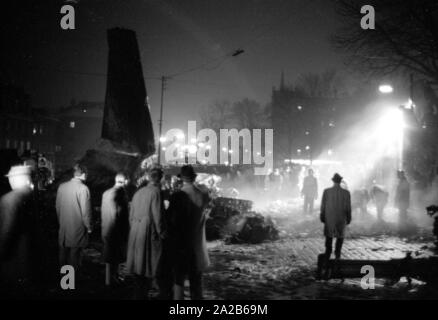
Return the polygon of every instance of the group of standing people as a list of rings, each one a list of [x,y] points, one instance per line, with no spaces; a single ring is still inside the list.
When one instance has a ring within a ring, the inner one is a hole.
[[[111,286],[119,281],[118,272],[120,263],[126,262],[126,272],[134,277],[136,298],[145,298],[154,281],[157,285],[162,299],[184,299],[184,282],[189,278],[191,299],[202,299],[202,273],[209,264],[205,235],[206,209],[209,203],[208,193],[195,184],[196,174],[192,166],[182,166],[180,176],[184,185],[169,196],[167,209],[165,208],[161,182],[163,178],[163,171],[158,166],[149,170],[147,182],[142,184],[135,193],[130,204],[125,189],[129,181],[123,173],[117,173],[114,186],[103,193],[101,211],[103,249],[102,256],[106,266],[105,284]],[[70,264],[79,270],[81,251],[88,243],[88,236],[92,231],[90,197],[89,189],[84,183],[87,176],[86,169],[77,164],[73,179],[60,185],[57,195],[56,205],[60,226],[59,231],[60,265]]]
[[[374,182],[369,191],[365,188],[354,190],[351,196],[352,205],[352,210],[358,210],[361,216],[365,217],[368,213],[367,207],[370,200],[374,202],[376,209],[377,219],[380,223],[384,221],[384,211],[389,201],[389,192],[383,187]],[[398,171],[397,173],[398,181],[394,198],[394,204],[399,212],[399,223],[402,225],[406,223],[408,219],[408,210],[410,206],[410,185],[403,171]],[[314,174],[313,169],[309,169],[308,174],[304,179],[301,191],[301,195],[304,200],[303,209],[304,214],[311,215],[314,210],[314,203],[318,198],[318,181]]]
[[[208,214],[207,208],[210,202],[208,192],[195,184],[196,174],[192,166],[182,166],[180,176],[182,185],[166,195],[161,186],[163,172],[160,167],[153,167],[148,173],[147,181],[140,184],[130,203],[127,193],[128,178],[123,172],[116,175],[114,185],[102,194],[101,215],[101,234],[103,242],[102,258],[105,263],[105,284],[111,286],[120,280],[118,272],[121,263],[126,262],[126,270],[135,280],[135,297],[146,298],[153,281],[157,283],[160,293],[160,297],[166,299],[184,299],[184,282],[189,279],[191,299],[203,299],[202,275],[209,262],[205,233],[205,225]],[[44,256],[43,247],[39,243],[46,230],[39,228],[35,214],[38,203],[34,192],[31,166],[19,165],[11,168],[7,176],[12,190],[0,198],[0,282],[14,287],[38,279],[38,261]],[[55,204],[58,227],[58,242],[59,266],[69,265],[73,267],[77,278],[81,279],[83,275],[81,267],[83,251],[89,244],[90,237],[96,224],[93,217],[90,191],[85,183],[88,176],[87,168],[77,163],[73,171],[73,177],[68,181],[60,184],[57,190]],[[164,205],[165,198],[168,205]]]

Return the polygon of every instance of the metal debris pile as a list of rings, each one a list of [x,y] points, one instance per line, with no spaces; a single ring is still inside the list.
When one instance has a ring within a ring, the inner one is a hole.
[[[277,240],[279,237],[279,232],[273,221],[269,218],[267,218],[261,214],[252,211],[252,201],[219,197],[213,201],[214,205],[206,225],[206,236],[209,241],[214,240],[223,239],[228,243],[247,243],[254,244],[261,243],[267,240]]]

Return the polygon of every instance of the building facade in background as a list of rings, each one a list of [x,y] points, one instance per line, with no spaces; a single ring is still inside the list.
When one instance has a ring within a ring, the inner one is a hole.
[[[358,117],[358,100],[351,97],[323,96],[311,96],[299,88],[290,87],[285,85],[283,78],[278,89],[274,87],[272,92],[271,111],[272,126],[274,129],[274,162],[277,167],[292,159],[313,161],[315,159],[327,158],[328,160],[336,158],[337,137]]]
[[[57,154],[57,170],[64,170],[72,167],[73,163],[83,157],[88,149],[91,149],[95,146],[101,135],[104,103],[98,102],[87,102],[89,101],[78,102],[72,101],[69,106],[57,110],[56,117],[59,120],[57,129],[56,140],[59,147]]]
[[[56,134],[59,121],[48,113],[47,110],[32,108],[30,103],[30,99],[23,89],[12,85],[0,85],[0,149],[16,149],[20,155],[27,151],[33,150],[43,154],[44,156],[53,161],[55,159],[57,150]]]

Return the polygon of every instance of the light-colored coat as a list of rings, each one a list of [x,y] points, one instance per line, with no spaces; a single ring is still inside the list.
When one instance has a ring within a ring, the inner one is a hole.
[[[79,178],[74,178],[69,181],[61,184],[58,189],[56,200],[56,208],[59,224],[59,233],[58,235],[59,245],[63,247],[86,247],[88,244],[88,232],[92,230],[91,221],[91,208],[90,193],[88,188]]]
[[[104,245],[102,257],[104,262],[109,263],[119,263],[125,261],[126,255],[126,247],[129,228],[129,215],[127,199],[123,187],[112,187],[104,192],[102,196],[101,215],[101,230],[102,240]]]
[[[132,200],[130,211],[130,230],[127,251],[127,258],[126,267],[128,273],[134,274],[151,278],[156,278],[162,253],[163,240],[165,232],[163,214],[163,208],[160,186],[150,183],[145,187],[143,187],[136,192]]]
[[[321,221],[325,224],[324,231],[324,236],[332,238],[344,238],[346,225],[348,225],[351,221],[351,199],[350,192],[342,188],[338,185],[334,185],[333,187],[325,190],[324,191],[321,204]]]

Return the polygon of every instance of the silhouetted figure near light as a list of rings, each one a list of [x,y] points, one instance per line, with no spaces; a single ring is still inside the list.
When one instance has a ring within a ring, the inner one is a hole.
[[[352,198],[352,207],[354,212],[357,208],[359,211],[359,213],[362,218],[366,218],[368,214],[368,212],[367,208],[370,196],[368,192],[365,188],[360,188],[362,189],[355,190],[353,191]]]
[[[35,226],[36,220],[35,203],[33,195],[31,175],[31,168],[28,166],[12,166],[7,176],[12,190],[1,197],[0,202],[0,282],[8,283],[15,286],[32,278],[35,265],[35,254],[42,254],[35,251]]]
[[[128,200],[125,189],[129,181],[124,174],[120,173],[115,176],[115,185],[103,193],[101,211],[103,250],[103,260],[106,265],[105,285],[110,286],[114,283],[118,283],[118,265],[126,260],[126,248],[129,229],[129,217]]]
[[[307,214],[312,214],[313,212],[314,206],[314,202],[318,197],[318,185],[316,177],[314,177],[314,172],[311,168],[308,171],[308,176],[305,177],[303,183],[303,187],[301,193],[302,197],[304,197],[304,213]]]
[[[148,292],[151,287],[153,280],[159,278],[161,270],[160,266],[163,250],[163,242],[166,236],[166,229],[164,217],[164,206],[161,191],[161,187],[160,182],[163,176],[163,172],[160,168],[156,167],[151,169],[149,176],[149,182],[146,186],[142,187],[135,193],[131,203],[129,218],[130,222],[130,228],[127,252],[126,268],[128,273],[135,276],[136,289],[135,298],[140,299],[148,297]]]
[[[395,198],[395,205],[399,212],[399,226],[403,226],[407,224],[408,216],[408,211],[410,204],[410,187],[409,183],[406,178],[404,171],[398,171],[398,177],[399,181],[397,186]]]
[[[376,184],[374,184],[370,191],[371,198],[374,202],[376,207],[377,214],[377,218],[379,221],[383,221],[384,211],[385,208],[388,202],[389,194],[383,187]]]
[[[168,212],[169,222],[171,228],[169,234],[173,242],[174,262],[175,283],[174,290],[174,300],[184,300],[184,283],[186,278],[189,277],[191,300],[199,300],[203,298],[203,293],[202,274],[205,269],[210,263],[207,249],[207,245],[205,231],[205,224],[207,219],[206,208],[209,203],[208,193],[203,191],[194,184],[196,176],[192,166],[188,165],[182,167],[180,176],[183,181],[183,186],[180,191],[172,195]]]
[[[60,266],[69,265],[73,266],[77,273],[81,264],[82,250],[88,245],[89,235],[92,231],[90,193],[89,189],[85,184],[87,177],[87,168],[77,163],[74,168],[74,177],[69,181],[61,184],[58,189],[56,200],[56,208],[59,224],[59,232],[58,236],[59,242],[59,260]]]
[[[325,244],[326,250],[325,254],[327,262],[329,260],[332,252],[332,248],[333,238],[336,238],[335,255],[336,259],[340,259],[342,247],[345,235],[345,227],[351,223],[351,199],[349,191],[341,187],[341,183],[343,179],[337,172],[332,179],[334,186],[325,190],[324,191],[321,204],[321,209],[320,218],[322,223],[324,223],[324,234],[326,238]]]

